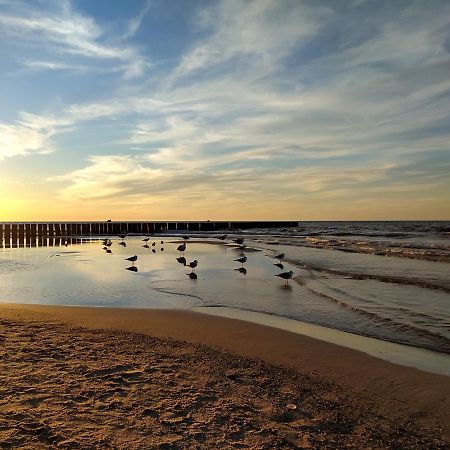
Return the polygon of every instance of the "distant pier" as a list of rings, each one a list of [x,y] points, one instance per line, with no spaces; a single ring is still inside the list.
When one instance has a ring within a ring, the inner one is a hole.
[[[79,241],[81,237],[102,236],[117,236],[121,234],[132,235],[146,235],[177,231],[194,232],[235,231],[256,228],[286,228],[298,226],[299,221],[125,221],[99,221],[91,222],[0,222],[0,247],[28,247],[54,245],[61,245],[66,242]]]

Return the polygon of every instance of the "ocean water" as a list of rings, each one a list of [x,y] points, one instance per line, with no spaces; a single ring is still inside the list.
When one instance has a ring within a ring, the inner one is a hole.
[[[307,222],[294,229],[250,230],[241,233],[234,231],[223,243],[214,235],[190,235],[184,255],[188,262],[197,258],[196,281],[188,277],[189,269],[176,260],[182,255],[176,249],[180,242],[180,236],[151,236],[148,248],[143,247],[142,237],[129,236],[125,239],[126,247],[119,245],[120,239],[112,236],[111,254],[105,253],[100,239],[71,239],[65,247],[60,240],[25,242],[18,248],[3,241],[0,251],[0,301],[7,302],[160,308],[224,307],[257,312],[308,322],[352,333],[450,354],[450,222],[337,222],[333,223]],[[285,252],[284,270],[294,270],[295,278],[287,286],[275,275],[279,272],[274,255]],[[237,270],[243,266],[233,260],[243,254],[247,255],[246,274]],[[247,247],[242,250],[231,242],[238,235],[244,236]],[[135,254],[139,256],[134,266],[124,259]]]

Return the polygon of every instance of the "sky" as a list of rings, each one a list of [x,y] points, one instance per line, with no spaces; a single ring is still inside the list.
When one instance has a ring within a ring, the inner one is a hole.
[[[450,1],[408,1],[194,0],[71,0],[0,0],[0,220],[265,220],[385,220],[450,219]]]

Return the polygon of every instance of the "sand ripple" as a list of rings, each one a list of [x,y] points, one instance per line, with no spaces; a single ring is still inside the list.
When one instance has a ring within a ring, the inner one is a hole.
[[[295,371],[202,346],[119,331],[101,331],[73,328],[65,325],[2,319],[0,323],[0,448],[75,448],[79,449],[108,448],[146,449],[249,448],[444,448],[445,444],[434,437],[431,432],[407,423],[394,423],[385,418],[371,414],[371,406],[321,377],[301,374]]]

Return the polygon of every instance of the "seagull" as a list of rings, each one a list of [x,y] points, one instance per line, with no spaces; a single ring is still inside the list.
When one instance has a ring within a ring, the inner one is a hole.
[[[152,242],[152,247],[155,247],[156,243],[154,242]]]
[[[281,253],[273,257],[280,260],[282,260],[285,256],[285,254],[283,253]]]
[[[163,246],[160,250],[160,251],[164,251],[164,250]]]
[[[282,271],[284,268],[284,267],[282,263],[276,263],[273,265],[281,269]]]
[[[156,253],[156,250],[154,249],[151,250],[153,251],[151,252]]]
[[[195,272],[191,272],[186,275],[188,275],[190,279],[197,279],[197,274]]]
[[[150,239],[151,238],[146,237],[148,238],[142,239],[143,242],[147,243]]]
[[[197,268],[198,262],[197,260],[194,260],[189,263],[189,267],[192,267],[190,268],[195,269],[196,266]]]
[[[181,243],[183,244],[180,244],[177,248],[178,251],[183,252],[186,250],[186,243]]]
[[[186,258],[182,256],[175,259],[179,262],[178,263],[185,265],[183,266],[186,266]]]
[[[288,280],[292,278],[294,273],[292,272],[294,271],[288,271],[290,272],[285,272],[275,275],[285,280],[285,284],[287,285],[288,284]]]
[[[243,274],[244,275],[248,274],[247,273],[247,269],[245,267],[241,267],[239,268],[233,269]]]
[[[246,256],[242,256],[242,257],[236,259],[233,261],[240,262],[241,264],[245,264],[243,263],[247,262],[247,258]]]
[[[160,244],[163,245],[164,243],[164,241],[160,241]]]
[[[138,272],[138,268],[135,266],[129,266],[131,267],[127,267],[126,270],[134,272]]]
[[[139,256],[136,255],[132,256],[128,258],[124,259],[133,263],[137,261],[138,257]]]

